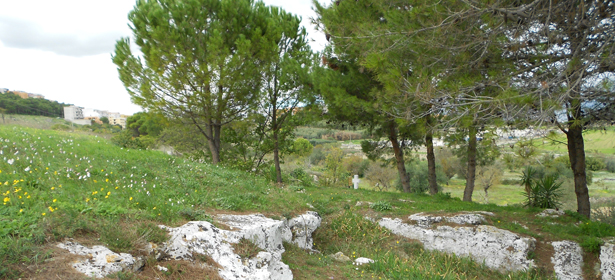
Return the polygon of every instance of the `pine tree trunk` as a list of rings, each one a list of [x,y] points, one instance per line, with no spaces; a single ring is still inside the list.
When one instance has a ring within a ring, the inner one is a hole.
[[[433,132],[431,128],[430,121],[431,123],[431,118],[428,114],[426,125],[426,134],[425,139],[427,152],[428,174],[429,190],[431,195],[434,195],[438,193],[438,189],[436,173],[436,167],[434,150],[433,141]]]
[[[469,130],[468,151],[467,173],[466,178],[466,185],[465,187],[463,201],[472,202],[472,196],[475,184],[476,173],[476,169],[477,161],[476,163],[477,149],[477,129],[475,126],[471,126]]]
[[[273,136],[274,140],[274,152],[273,150],[274,156],[274,161],[276,176],[276,182],[281,184],[282,183],[282,178],[280,165],[279,156],[279,150],[278,135],[278,131],[274,130]]]
[[[218,125],[213,124],[215,125],[210,125],[207,127],[210,137],[208,137],[208,143],[209,147],[212,157],[212,164],[218,164],[220,161],[220,144],[221,142],[220,137],[221,127],[222,126]]]
[[[398,172],[402,186],[404,192],[408,193],[411,191],[410,188],[408,176],[405,167],[405,163],[403,155],[403,151],[400,146],[397,138],[397,134],[395,122],[391,121],[389,125],[389,139],[391,142],[393,149],[397,165]]]
[[[574,124],[569,127],[567,134],[568,152],[574,178],[575,192],[577,199],[577,212],[589,218],[591,214],[589,197],[587,185],[585,156],[584,145],[584,141],[582,133],[582,126],[580,125]]]

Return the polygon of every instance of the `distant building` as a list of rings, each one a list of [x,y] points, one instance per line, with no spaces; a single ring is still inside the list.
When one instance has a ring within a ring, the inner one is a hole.
[[[26,99],[28,98],[28,94],[27,92],[19,91],[12,91],[13,93],[14,94],[22,98],[22,99]]]
[[[70,106],[64,107],[64,119],[70,121],[74,122],[74,120],[82,120],[84,119],[83,110],[84,108],[72,105]]]
[[[125,115],[121,115],[118,117],[109,117],[109,123],[112,125],[119,125],[124,129],[126,128],[127,116]]]
[[[40,94],[38,94],[28,93],[28,96],[29,98],[44,99],[44,96]]]
[[[85,120],[89,120],[91,124],[92,121],[98,124],[101,124],[102,126],[103,122],[99,119],[101,118],[93,116],[89,116],[84,118]]]
[[[6,88],[0,88],[0,93],[4,93],[8,92],[8,89]]]

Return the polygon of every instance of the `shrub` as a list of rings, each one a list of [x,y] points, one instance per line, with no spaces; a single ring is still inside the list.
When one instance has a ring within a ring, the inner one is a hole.
[[[371,182],[375,183],[375,187],[380,191],[388,190],[397,176],[397,172],[394,168],[387,166],[383,166],[377,163],[372,163],[366,172],[366,176]]]
[[[71,129],[68,125],[62,124],[53,124],[55,125],[51,126],[51,129],[54,130],[67,131]]]
[[[603,159],[594,157],[587,157],[586,159],[586,163],[587,169],[591,170],[592,171],[599,171],[605,169],[606,169],[606,165]]]
[[[608,172],[615,173],[615,159],[607,159],[605,163],[605,167]]]
[[[343,158],[342,163],[345,169],[352,175],[359,175],[359,177],[364,177],[365,173],[369,166],[369,160],[366,160],[359,156],[350,156],[350,157]]]
[[[378,201],[369,206],[371,209],[382,212],[387,211],[391,211],[392,209],[392,207],[390,203],[388,202],[382,201]]]
[[[137,137],[138,138],[133,137],[131,132],[129,130],[125,130],[120,133],[116,135],[111,138],[111,142],[121,147],[131,149],[145,149],[148,147]]]
[[[562,193],[561,187],[563,182],[557,182],[557,176],[553,175],[548,175],[534,182],[530,189],[530,193],[523,193],[526,198],[525,206],[544,208],[557,208],[561,205],[560,200]]]
[[[308,158],[311,164],[316,165],[317,165],[322,161],[324,161],[326,156],[323,150],[324,150],[324,147],[322,145],[318,145],[314,147],[314,148],[311,155]]]
[[[408,175],[410,187],[411,192],[416,193],[422,193],[426,192],[429,188],[428,177],[428,165],[426,161],[414,160],[406,164],[406,170]],[[440,184],[446,183],[448,179],[447,175],[443,172],[441,167],[438,165],[436,165],[436,173],[437,183]],[[401,183],[398,177],[396,184],[398,190],[403,190]]]
[[[313,181],[312,177],[302,168],[301,167],[294,169],[290,174],[291,178],[292,178],[300,182],[300,184],[304,187],[312,187],[313,185]]]

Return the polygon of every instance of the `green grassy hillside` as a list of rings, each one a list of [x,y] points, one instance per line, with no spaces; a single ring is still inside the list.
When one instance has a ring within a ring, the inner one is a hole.
[[[598,154],[615,155],[615,127],[608,127],[608,128],[597,130],[586,130],[583,134],[585,150],[591,154]],[[536,147],[545,151],[551,151],[566,154],[567,152],[566,141],[565,135],[560,133],[555,137],[548,137],[537,139],[533,141]]]
[[[323,254],[310,254],[289,244],[283,259],[292,269],[296,279],[548,279],[552,277],[547,245],[538,246],[535,253],[539,268],[511,275],[493,271],[466,259],[425,251],[413,241],[395,236],[362,217],[366,215],[406,218],[410,213],[425,212],[493,211],[497,215],[489,218],[489,224],[544,241],[567,239],[581,242],[590,257],[594,257],[597,238],[615,235],[615,230],[612,226],[583,219],[575,214],[553,220],[533,217],[540,210],[462,202],[445,195],[432,196],[287,184],[281,188],[259,176],[222,167],[192,162],[156,151],[122,149],[99,137],[5,125],[0,127],[0,200],[0,253],[0,278],[15,279],[19,278],[48,279],[70,273],[68,269],[58,271],[57,258],[60,253],[51,245],[69,236],[87,245],[104,245],[117,252],[143,254],[140,250],[147,241],[161,244],[167,237],[156,225],[161,224],[177,226],[191,220],[213,221],[212,216],[218,213],[258,213],[277,219],[313,210],[323,215],[323,224],[315,233],[315,247]],[[350,264],[333,262],[325,256],[340,251],[349,256],[361,256],[378,260],[374,264],[357,269]],[[115,279],[151,279],[142,275],[120,274]],[[381,207],[355,206],[358,201],[378,202]],[[159,275],[160,279],[195,279],[178,276]],[[150,259],[145,267],[154,267],[158,264]]]

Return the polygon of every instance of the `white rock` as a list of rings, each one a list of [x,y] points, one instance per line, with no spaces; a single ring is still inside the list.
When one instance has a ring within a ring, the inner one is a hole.
[[[251,240],[255,245],[264,250],[269,251],[282,253],[284,252],[283,241],[292,241],[292,234],[285,221],[281,220],[275,220],[268,218],[261,214],[253,214],[251,215],[219,215],[215,217],[220,222],[235,228],[240,229],[241,237]]]
[[[382,218],[378,223],[396,234],[422,242],[426,250],[436,250],[455,254],[459,256],[468,256],[478,262],[483,263],[489,267],[494,269],[515,271],[528,269],[534,265],[533,260],[527,260],[527,253],[535,248],[535,239],[522,237],[509,231],[499,229],[495,227],[483,225],[475,227],[461,227],[455,228],[448,226],[440,226],[435,229],[428,229],[413,225],[409,225],[404,223],[399,219]]]
[[[156,265],[156,268],[160,271],[166,271],[164,272],[168,271],[168,268],[160,266],[161,265]]]
[[[169,258],[192,260],[192,253],[208,255],[222,267],[219,271],[220,276],[225,279],[292,279],[292,273],[288,267],[281,262],[281,250],[277,249],[276,238],[268,238],[266,232],[272,232],[264,228],[263,234],[259,235],[250,230],[246,231],[230,231],[219,229],[205,221],[194,221],[177,228],[164,227],[172,236],[166,244],[166,252]],[[256,245],[266,247],[270,252],[261,252],[254,258],[250,260],[243,260],[233,250],[231,243],[238,243],[241,238],[260,238],[264,239],[251,239]],[[252,229],[259,227],[255,225]]]
[[[416,222],[418,226],[422,227],[423,228],[429,228],[435,223],[439,223],[442,221],[442,217],[436,216],[425,215],[422,213],[417,213],[408,217],[408,219]]]
[[[113,252],[104,246],[94,246],[90,248],[81,245],[75,242],[69,241],[65,241],[58,244],[57,247],[70,251],[70,253],[87,257],[87,259],[73,263],[72,265],[77,271],[81,272],[90,277],[102,278],[109,274],[115,273],[124,270],[137,271],[144,263],[142,260],[134,258],[132,255],[123,253],[118,254]]]
[[[551,243],[555,252],[551,260],[554,266],[554,269],[557,279],[562,280],[582,280],[582,270],[583,260],[581,247],[577,243],[570,241],[558,241]]]
[[[289,220],[273,220],[260,214],[246,215],[217,215],[216,220],[231,227],[233,231],[222,230],[205,221],[191,222],[177,228],[171,228],[160,226],[170,231],[171,239],[167,242],[165,252],[171,259],[192,259],[192,253],[208,255],[222,267],[219,272],[224,279],[248,279],[252,280],[261,279],[292,279],[292,272],[287,265],[281,261],[281,256],[284,251],[283,242],[291,242],[302,248],[311,250],[313,245],[312,233],[317,229],[321,222],[321,217],[315,212],[309,212]],[[231,243],[237,243],[243,238],[250,240],[263,251],[253,258],[248,260],[243,260],[233,250]]]
[[[374,261],[374,260],[368,258],[362,257],[358,257],[360,258],[355,259],[354,263],[359,266],[362,265],[375,262]]]
[[[565,215],[565,212],[561,210],[549,209],[545,209],[540,213],[535,216],[542,217],[551,217],[555,218],[560,216]]]
[[[608,241],[603,245],[601,246],[600,259],[601,266],[600,267],[600,271],[602,275],[602,280],[615,280],[615,246],[612,242]]]
[[[364,205],[368,205],[369,206],[373,205],[373,202],[362,201],[358,201],[355,205],[355,207],[359,207]]]
[[[347,256],[345,255],[341,252],[337,252],[337,253],[329,255],[330,258],[336,261],[343,262],[348,262],[352,260]]]
[[[320,225],[322,220],[318,213],[310,211],[307,213],[291,219],[288,221],[287,225],[292,233],[292,238],[291,242],[299,247],[304,249],[313,250],[313,243],[312,234]]]
[[[468,213],[460,214],[450,217],[444,217],[438,216],[426,215],[422,213],[417,213],[408,217],[408,219],[416,222],[418,226],[425,228],[430,228],[433,224],[442,222],[444,220],[450,223],[462,224],[479,225],[485,222],[485,218],[481,214],[473,213]]]
[[[485,218],[482,215],[478,214],[470,213],[466,213],[468,214],[462,214],[456,215],[452,217],[445,217],[446,222],[461,224],[479,225],[485,222]]]

